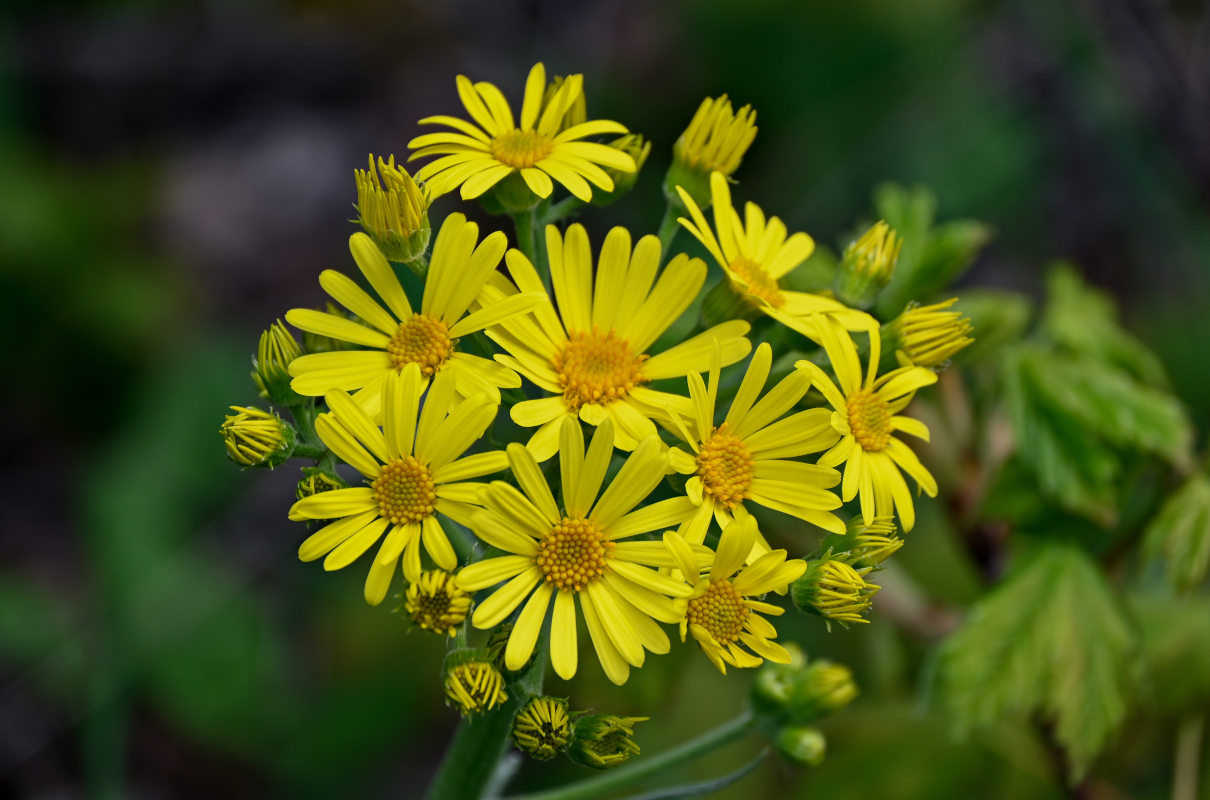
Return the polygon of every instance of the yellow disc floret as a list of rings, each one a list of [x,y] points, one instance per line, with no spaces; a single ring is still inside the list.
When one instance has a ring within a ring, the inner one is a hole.
[[[703,443],[697,459],[697,474],[701,477],[704,493],[727,509],[733,508],[745,498],[753,480],[755,460],[744,442],[729,433],[728,426],[724,423],[716,428],[714,433]]]
[[[454,636],[457,628],[466,618],[471,606],[470,595],[457,586],[454,574],[443,570],[429,570],[421,573],[419,579],[409,585],[405,597],[403,609],[409,619],[422,629]]]
[[[371,487],[382,517],[394,524],[401,524],[418,522],[433,513],[436,500],[435,483],[429,468],[413,456],[393,459],[383,466],[381,474],[372,482]]]
[[[780,308],[785,304],[786,299],[776,280],[766,272],[762,265],[748,258],[741,256],[732,261],[728,266],[728,270],[744,283],[746,294],[762,299],[775,308]]]
[[[525,130],[515,129],[494,137],[490,144],[490,152],[493,158],[502,163],[517,168],[530,168],[550,154],[554,145],[552,137],[534,130]]]
[[[400,372],[408,363],[416,363],[420,368],[423,375],[430,376],[447,361],[453,352],[454,342],[449,338],[447,325],[440,320],[421,314],[413,314],[410,318],[402,322],[390,340],[386,348],[393,367]]]
[[[847,401],[848,422],[853,435],[857,441],[865,451],[878,452],[886,448],[891,436],[891,419],[893,414],[887,402],[871,390],[863,389],[852,394]]]
[[[565,401],[570,409],[577,410],[585,404],[605,403],[626,398],[635,387],[645,381],[641,366],[648,356],[635,354],[626,340],[618,336],[612,330],[603,335],[595,330],[591,332],[573,332],[566,345],[552,358],[552,364],[559,376]]]
[[[750,611],[742,596],[729,581],[720,579],[710,583],[703,594],[689,601],[687,611],[687,621],[690,626],[699,626],[709,633],[719,645],[726,645],[737,641],[742,633]]]
[[[561,590],[579,591],[603,575],[607,562],[607,556],[615,544],[607,540],[596,524],[589,519],[575,518],[565,518],[549,531],[538,544],[539,551],[534,561],[541,569],[546,581]]]

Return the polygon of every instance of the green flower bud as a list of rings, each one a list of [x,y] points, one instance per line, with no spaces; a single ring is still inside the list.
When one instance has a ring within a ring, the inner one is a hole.
[[[302,354],[302,348],[280,319],[274,322],[260,337],[257,353],[253,360],[252,378],[262,397],[282,405],[290,405],[298,401],[299,397],[290,387],[289,364]]]
[[[619,765],[640,752],[639,746],[633,741],[634,725],[639,722],[647,721],[647,717],[628,717],[600,714],[580,716],[575,722],[571,741],[567,753],[568,757],[577,763],[594,768],[602,769]]]
[[[970,318],[960,312],[947,310],[957,302],[957,297],[941,303],[924,306],[912,303],[894,320],[882,328],[882,337],[885,352],[894,352],[902,365],[908,364],[942,370],[952,357],[975,340],[971,338],[972,326]]]
[[[813,661],[795,675],[790,688],[790,698],[787,706],[790,720],[799,723],[811,722],[826,716],[848,705],[859,693],[849,667],[825,660]]]
[[[464,649],[451,651],[446,658],[442,668],[442,678],[447,704],[457,708],[463,716],[489,711],[504,703],[508,699],[503,675],[490,660],[485,652],[479,650]]]
[[[853,622],[865,623],[869,621],[860,616],[870,609],[872,597],[881,587],[866,582],[863,577],[869,568],[858,571],[840,559],[830,558],[809,561],[806,573],[791,585],[791,598],[799,609],[843,624]]]
[[[871,307],[878,293],[892,278],[902,245],[902,239],[883,221],[879,221],[857,240],[849,245],[844,252],[836,279],[835,290],[837,297],[847,305],[864,310]]]
[[[313,495],[349,487],[346,483],[338,477],[317,467],[303,467],[304,478],[298,482],[296,489],[296,498],[300,500]]]
[[[518,712],[514,720],[512,734],[519,750],[536,759],[544,762],[553,758],[566,750],[572,735],[571,721],[568,712],[568,703],[566,699],[542,696],[530,699]]]
[[[358,222],[388,260],[407,263],[423,256],[430,240],[431,228],[427,212],[431,202],[427,190],[419,186],[405,170],[395,166],[393,155],[385,162],[379,157],[376,170],[372,153],[367,170],[354,170],[359,198],[355,207],[359,215]]]
[[[295,441],[294,429],[272,412],[249,407],[230,406],[235,413],[226,417],[219,431],[223,439],[228,457],[236,463],[246,467],[261,466],[272,468],[285,462],[293,452]]]
[[[812,767],[820,765],[825,758],[826,744],[825,736],[818,729],[802,726],[785,727],[778,732],[775,743],[779,753],[791,763],[800,767]]]
[[[735,113],[727,96],[723,95],[717,99],[707,98],[702,102],[686,130],[674,144],[672,163],[664,180],[664,194],[674,207],[681,208],[681,202],[676,192],[676,186],[682,187],[703,211],[711,202],[709,175],[715,170],[728,177],[735,172],[756,135],[755,112],[748,104]]]

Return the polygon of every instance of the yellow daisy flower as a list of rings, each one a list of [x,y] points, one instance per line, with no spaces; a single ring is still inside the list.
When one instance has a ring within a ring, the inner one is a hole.
[[[368,486],[333,490],[304,498],[289,509],[290,520],[335,520],[308,537],[299,548],[299,558],[309,562],[325,556],[324,570],[340,570],[361,556],[386,533],[365,583],[365,600],[375,606],[385,597],[401,555],[405,577],[414,584],[422,579],[421,546],[442,571],[456,568],[457,557],[436,515],[440,514],[466,526],[470,521],[483,484],[467,480],[503,470],[508,463],[504,451],[490,451],[459,458],[484,432],[496,416],[497,406],[486,394],[471,396],[449,411],[455,400],[455,377],[447,370],[433,380],[421,410],[422,378],[419,366],[409,363],[401,373],[392,372],[382,384],[384,422],[381,430],[348,394],[337,389],[324,396],[331,412],[319,415],[315,423],[316,433],[337,456],[365,476]]]
[[[692,407],[687,423],[675,410],[670,409],[671,430],[693,450],[691,454],[680,448],[671,448],[670,462],[675,471],[693,475],[686,483],[686,492],[697,507],[697,514],[684,527],[685,538],[694,544],[703,542],[713,516],[725,529],[733,518],[747,517],[746,501],[789,514],[834,533],[844,533],[846,525],[831,511],[841,506],[841,500],[829,489],[841,482],[837,470],[790,459],[831,447],[839,437],[830,424],[830,412],[823,408],[803,410],[784,417],[808,391],[812,383],[808,374],[795,370],[760,398],[772,364],[772,348],[764,342],[758,346],[723,422],[715,424],[721,365],[717,357],[710,366],[708,385],[696,371],[688,376]],[[758,535],[756,556],[769,549]]]
[[[759,614],[781,615],[785,609],[752,598],[773,592],[784,593],[789,585],[806,571],[806,562],[800,559],[786,560],[786,550],[769,551],[745,567],[744,562],[759,538],[755,518],[747,517],[732,522],[723,529],[716,554],[707,574],[702,575],[696,567],[694,554],[682,537],[673,531],[665,533],[665,542],[678,561],[682,574],[699,577],[687,606],[686,617],[681,623],[681,640],[690,631],[708,658],[725,675],[727,663],[738,668],[757,667],[766,659],[779,663],[791,663],[791,654],[775,641],[777,630]]]
[[[869,315],[823,295],[781,289],[779,281],[807,259],[814,250],[814,240],[805,233],[796,233],[788,237],[786,225],[777,217],[767,218],[758,206],[750,202],[745,206],[745,221],[741,220],[732,203],[727,178],[715,171],[710,178],[716,237],[698,205],[680,186],[678,192],[692,219],[679,218],[679,222],[706,247],[722,267],[734,290],[759,311],[818,342],[816,315],[824,314],[837,319],[847,330],[876,330],[879,324]]]
[[[876,331],[871,333],[868,371],[864,379],[856,346],[847,332],[834,323],[820,324],[821,342],[827,353],[839,384],[839,389],[818,366],[808,361],[797,361],[797,368],[805,371],[835,410],[831,417],[831,424],[841,436],[841,440],[818,460],[820,465],[830,467],[845,464],[841,496],[846,502],[859,495],[863,520],[869,525],[876,517],[898,512],[903,530],[912,530],[915,518],[912,496],[900,470],[907,472],[930,497],[937,495],[937,483],[912,450],[893,435],[899,431],[928,441],[929,433],[923,422],[899,414],[913,398],[916,390],[937,381],[937,374],[923,367],[911,366],[896,369],[880,377],[876,377],[880,356],[880,337]]]
[[[586,137],[604,134],[623,134],[629,131],[620,123],[604,120],[587,121],[561,130],[561,123],[583,94],[583,75],[568,75],[544,104],[543,99],[547,86],[545,68],[540,62],[533,67],[527,79],[519,121],[515,120],[508,104],[498,87],[486,82],[473,83],[461,74],[457,79],[458,95],[475,124],[452,116],[433,116],[420,120],[420,124],[442,124],[457,131],[420,135],[407,144],[414,151],[410,159],[437,155],[441,157],[423,166],[416,175],[436,197],[461,186],[461,197],[466,201],[478,197],[503,179],[518,172],[531,191],[539,198],[549,197],[553,190],[552,178],[585,203],[592,198],[591,184],[607,192],[615,188],[612,180],[601,167],[611,167],[628,173],[636,169],[630,155],[603,144],[581,141]]]
[[[563,505],[559,505],[536,460],[525,447],[515,443],[508,446],[509,465],[522,490],[494,481],[483,494],[484,511],[474,514],[470,527],[484,542],[509,554],[465,566],[457,576],[460,587],[473,592],[507,581],[476,608],[471,624],[488,629],[503,621],[524,603],[509,636],[503,663],[510,670],[520,669],[530,658],[553,598],[550,644],[551,663],[557,675],[569,680],[577,672],[577,599],[598,657],[609,679],[620,686],[627,680],[630,666],[642,666],[646,651],[667,653],[670,639],[655,621],[675,623],[682,619],[690,586],[651,569],[676,567],[666,546],[659,541],[629,542],[621,540],[682,522],[694,509],[686,498],[673,498],[635,509],[661,481],[667,469],[667,450],[655,434],[640,441],[604,492],[600,491],[613,451],[613,425],[607,419],[598,427],[586,452],[579,421],[566,417],[561,424],[560,470]]]
[[[661,251],[656,236],[644,236],[631,251],[631,234],[617,226],[606,237],[594,275],[593,258],[585,228],[575,223],[562,236],[555,226],[547,226],[546,235],[557,312],[547,303],[527,315],[509,317],[486,331],[508,354],[495,356],[500,363],[518,371],[551,396],[517,403],[510,411],[515,423],[537,428],[528,446],[540,462],[549,458],[557,449],[562,418],[576,416],[593,426],[612,418],[619,448],[631,450],[639,439],[657,433],[652,418],[662,417],[669,406],[687,409],[688,399],[646,387],[650,381],[684,376],[708,368],[714,340],[720,343],[722,364],[736,363],[750,351],[747,321],[725,322],[659,353],[648,353],[656,339],[690,306],[706,279],[705,263],[682,254],[674,258],[658,276]],[[542,281],[528,260],[518,250],[510,250],[505,259],[514,284],[499,275],[483,294],[497,303],[518,291],[533,292],[542,289]]]
[[[325,291],[364,323],[312,309],[292,309],[285,318],[297,328],[371,349],[350,349],[304,355],[290,362],[291,387],[301,395],[320,396],[331,390],[358,391],[355,397],[372,416],[378,416],[383,384],[389,374],[398,374],[408,363],[419,366],[424,385],[434,373],[451,371],[460,397],[483,392],[499,401],[499,387],[520,387],[520,378],[511,370],[492,361],[458,350],[459,338],[529,310],[547,299],[543,293],[519,295],[491,303],[478,303],[478,291],[496,269],[506,249],[506,235],[501,232],[492,233],[476,246],[478,226],[456,213],[445,219],[434,245],[420,309],[415,312],[391,266],[366,233],[355,233],[350,239],[350,250],[361,272],[387,306],[386,310],[348,276],[334,270],[324,270],[319,281]],[[468,315],[471,305],[480,306]]]

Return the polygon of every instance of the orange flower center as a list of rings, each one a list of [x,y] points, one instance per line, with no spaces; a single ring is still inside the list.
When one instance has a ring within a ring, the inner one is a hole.
[[[577,518],[564,518],[550,529],[539,543],[535,562],[542,571],[546,581],[561,590],[579,591],[602,576],[607,564],[607,556],[614,546],[592,520]]]
[[[418,364],[423,375],[431,376],[448,360],[453,351],[455,342],[449,338],[447,325],[438,319],[417,313],[401,323],[387,345],[387,351],[393,367],[399,372],[409,363]]]
[[[751,296],[765,301],[775,308],[783,306],[786,301],[784,296],[779,287],[777,280],[770,276],[760,264],[742,256],[735,260],[728,266],[728,270],[738,279],[746,285],[745,293]]]
[[[738,640],[750,612],[741,595],[728,580],[716,580],[709,584],[704,594],[690,600],[687,609],[687,620],[689,624],[701,626],[721,645],[728,645]]]
[[[891,435],[890,421],[893,415],[887,403],[871,390],[863,389],[851,395],[847,401],[848,422],[853,435],[864,450],[874,452],[884,450],[888,443]]]
[[[627,341],[610,331],[603,335],[595,330],[591,332],[578,332],[571,334],[568,343],[553,357],[552,364],[560,379],[565,400],[569,408],[576,410],[586,404],[602,404],[625,398],[638,385],[645,382],[642,373],[642,365],[648,356],[634,354]]]
[[[489,149],[493,158],[499,162],[517,168],[525,168],[532,167],[551,153],[555,142],[551,137],[533,130],[515,129],[496,136],[490,141]]]
[[[415,523],[433,514],[436,498],[435,485],[429,468],[412,456],[395,459],[384,465],[381,473],[371,484],[374,497],[380,509],[380,515],[394,524]]]
[[[729,433],[727,424],[723,422],[703,444],[697,458],[697,473],[702,481],[704,493],[727,509],[732,509],[744,499],[752,483],[755,461],[747,447],[741,440]]]

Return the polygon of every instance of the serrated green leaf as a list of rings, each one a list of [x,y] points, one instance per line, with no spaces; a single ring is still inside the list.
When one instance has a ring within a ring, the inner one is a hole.
[[[963,312],[971,319],[975,340],[957,358],[965,363],[976,363],[984,360],[1004,347],[1019,340],[1027,329],[1032,315],[1032,301],[1022,293],[997,289],[963,289],[953,310]]]
[[[1180,717],[1186,716],[1190,710],[1210,705],[1210,597],[1194,594],[1176,598],[1167,593],[1138,596],[1130,600],[1131,611],[1140,622],[1142,696],[1145,709],[1150,713]]]
[[[1167,499],[1159,512],[1147,528],[1145,535],[1145,551],[1151,559],[1162,558],[1166,563],[1166,575],[1170,583],[1179,590],[1187,591],[1204,580],[1210,567],[1210,477],[1203,473],[1197,473]]]
[[[1042,546],[1023,567],[976,606],[965,625],[944,644],[941,667],[941,686],[946,706],[961,729],[984,728],[1010,716],[1038,714],[1054,725],[1054,735],[1069,757],[1071,781],[1079,780],[1122,722],[1126,711],[1125,694],[1129,677],[1127,660],[1134,648],[1133,634],[1098,568],[1081,550],[1057,543]]]
[[[1128,372],[1149,385],[1164,387],[1167,383],[1161,362],[1147,347],[1120,327],[1116,308],[1111,298],[1086,284],[1076,270],[1067,264],[1060,263],[1053,267],[1047,278],[1048,301],[1041,320],[1040,331],[1043,336],[1064,350],[1114,365]]]

